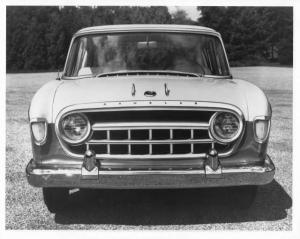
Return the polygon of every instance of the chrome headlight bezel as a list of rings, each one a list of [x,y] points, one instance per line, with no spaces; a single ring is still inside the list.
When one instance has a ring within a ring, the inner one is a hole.
[[[44,118],[34,118],[30,120],[30,129],[34,143],[39,146],[41,146],[45,144],[47,138],[48,130],[48,124],[46,119]],[[34,133],[32,126],[37,123],[39,123],[44,125],[44,135],[42,139],[41,140],[37,140],[37,139]]]
[[[241,116],[234,112],[230,111],[219,111],[215,113],[214,113],[209,122],[209,132],[213,139],[222,144],[227,144],[233,142],[239,138],[243,132],[244,126],[243,118]],[[214,124],[217,117],[223,113],[227,113],[232,114],[237,118],[239,123],[239,127],[237,132],[235,136],[229,139],[225,139],[218,136],[216,132],[215,134],[214,128]]]
[[[65,142],[72,145],[77,145],[81,144],[87,140],[90,137],[91,133],[91,126],[90,122],[88,118],[85,114],[75,112],[71,112],[71,113],[66,114],[61,117],[58,122],[57,127],[59,135],[60,138]],[[87,130],[85,135],[81,138],[77,140],[73,140],[67,137],[64,133],[62,127],[62,123],[65,118],[70,116],[73,115],[79,115],[86,121],[87,125]]]

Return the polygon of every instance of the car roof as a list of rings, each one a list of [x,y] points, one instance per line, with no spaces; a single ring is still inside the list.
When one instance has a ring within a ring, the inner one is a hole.
[[[214,35],[219,36],[220,34],[214,30],[210,28],[201,26],[187,25],[164,24],[126,24],[122,25],[110,25],[96,26],[84,28],[80,30],[75,33],[75,36],[82,35],[108,32],[112,33],[117,32],[179,32],[194,33],[198,33]]]

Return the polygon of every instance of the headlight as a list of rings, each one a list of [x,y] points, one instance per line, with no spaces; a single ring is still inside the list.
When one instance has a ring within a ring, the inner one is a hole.
[[[218,142],[223,143],[228,143],[233,141],[237,139],[240,135],[242,131],[242,120],[236,115],[232,113],[228,112],[216,112],[211,119],[210,124],[210,132],[213,138],[217,140]]]
[[[256,141],[260,143],[264,142],[267,138],[269,133],[270,124],[270,120],[265,117],[257,117],[254,121],[254,129],[255,137]]]
[[[60,133],[62,138],[67,142],[71,144],[77,144],[81,143],[88,138],[88,137],[90,133],[90,123],[86,116],[84,114],[74,113],[75,114],[70,114],[66,116],[60,121],[59,128]]]
[[[45,120],[43,119],[37,119],[31,122],[31,128],[32,134],[34,138],[34,140],[37,145],[41,145],[45,143],[47,134],[47,124]]]

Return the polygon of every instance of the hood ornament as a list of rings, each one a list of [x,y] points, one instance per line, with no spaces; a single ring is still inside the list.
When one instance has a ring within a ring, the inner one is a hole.
[[[156,96],[156,92],[154,91],[145,91],[144,94],[146,97],[152,97]]]
[[[135,97],[136,92],[135,85],[133,82],[132,87],[131,93],[133,97],[134,95]]]
[[[164,85],[165,91],[165,95],[168,96],[169,96],[170,92],[170,91],[166,83]]]

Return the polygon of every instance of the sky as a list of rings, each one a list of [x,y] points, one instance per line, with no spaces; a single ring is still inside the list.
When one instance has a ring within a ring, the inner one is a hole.
[[[199,18],[200,14],[200,13],[201,12],[197,11],[197,7],[195,6],[168,6],[169,12],[172,13],[176,12],[178,9],[186,11],[186,12],[188,15],[188,17],[195,21]]]

